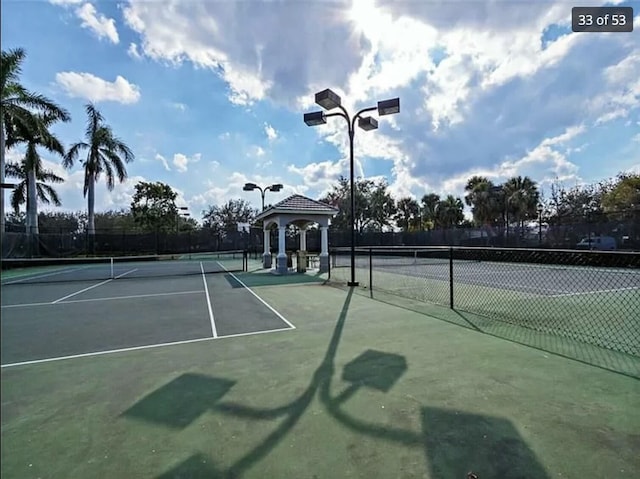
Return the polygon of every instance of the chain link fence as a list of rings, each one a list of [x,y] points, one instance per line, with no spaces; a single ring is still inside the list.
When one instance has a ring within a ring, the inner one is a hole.
[[[370,248],[355,249],[356,280],[373,294],[379,291],[414,300],[433,303],[540,332],[564,337],[640,357],[640,253],[525,249],[444,247],[440,248]],[[331,252],[330,282],[350,281],[350,249],[334,248]]]

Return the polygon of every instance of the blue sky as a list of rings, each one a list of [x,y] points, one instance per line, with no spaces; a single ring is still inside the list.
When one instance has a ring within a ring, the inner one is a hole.
[[[317,199],[342,175],[348,175],[348,144],[344,121],[335,118],[322,127],[309,129],[302,121],[303,112],[314,110],[313,93],[328,87],[339,93],[349,111],[376,104],[378,100],[400,96],[401,114],[381,118],[378,131],[356,133],[356,175],[386,179],[394,196],[421,196],[427,192],[461,195],[467,178],[482,173],[498,183],[514,175],[529,175],[546,190],[556,178],[568,186],[613,177],[619,172],[640,169],[640,2],[621,2],[634,8],[636,30],[632,33],[570,33],[570,1],[369,1],[256,1],[138,0],[89,2],[73,0],[27,1],[2,0],[2,49],[24,47],[27,53],[22,80],[27,87],[53,98],[72,113],[73,122],[54,128],[66,145],[81,139],[85,127],[84,103],[94,101],[115,131],[134,151],[137,159],[128,166],[129,179],[110,193],[102,183],[97,192],[97,210],[128,208],[136,181],[164,181],[179,192],[179,205],[188,205],[193,216],[200,219],[202,210],[232,198],[244,198],[259,207],[260,194],[241,191],[246,180],[261,184],[284,183],[283,192],[268,195],[268,204],[297,192]],[[64,172],[58,158],[44,154],[47,166],[68,180],[58,187],[66,211],[85,210],[80,168]],[[10,151],[9,159],[19,159],[20,151]],[[584,6],[604,3],[582,2]]]

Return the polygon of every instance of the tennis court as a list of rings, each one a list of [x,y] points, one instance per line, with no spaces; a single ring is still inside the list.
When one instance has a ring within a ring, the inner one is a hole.
[[[386,292],[404,298],[449,306],[453,309],[482,315],[493,320],[525,327],[531,330],[575,339],[602,347],[638,356],[640,352],[640,269],[637,255],[542,250],[438,249],[363,249],[355,252],[356,279],[373,299]],[[350,277],[350,256],[346,250],[335,250],[332,261],[331,278],[333,282],[346,282]],[[593,266],[601,263],[610,263],[610,266]]]
[[[356,256],[356,266],[360,271],[361,280],[366,282],[369,278],[368,271],[371,265],[374,273],[384,273],[449,282],[452,272],[454,283],[482,286],[552,297],[597,294],[615,291],[628,291],[640,294],[640,270],[620,268],[604,268],[556,265],[511,263],[505,262],[454,260],[451,272],[448,258],[430,258],[427,250],[425,258],[411,252],[404,256],[392,256],[378,255],[373,257],[371,264],[366,256]],[[344,254],[337,257],[332,266],[336,269],[348,269],[350,265],[348,256]],[[337,272],[338,276],[345,274]]]
[[[24,260],[14,268],[2,271],[2,340],[1,362],[3,367],[27,363],[132,350],[262,333],[287,331],[295,328],[291,323],[244,284],[237,274],[246,269],[246,257],[240,252],[172,257],[148,257],[34,261]]]
[[[449,309],[433,307],[421,314],[355,294],[356,288],[346,290],[309,282],[310,275],[275,276],[252,267],[248,272],[193,274],[179,276],[9,285],[3,288],[3,321],[21,333],[2,337],[2,349],[11,348],[10,362],[36,357],[34,344],[48,355],[68,343],[74,347],[55,354],[69,354],[183,338],[171,346],[123,349],[113,354],[90,354],[62,361],[36,362],[2,368],[2,477],[144,478],[383,477],[465,478],[470,471],[485,478],[625,477],[638,469],[637,434],[640,417],[636,406],[640,383],[637,379],[485,334],[482,320],[475,323],[479,329],[464,328],[436,318]],[[636,368],[638,359],[569,341],[587,356],[600,352]],[[268,332],[283,325],[275,310],[296,325],[295,333],[255,334],[258,324],[269,323]],[[205,290],[210,296],[219,340],[213,338]],[[230,337],[245,317],[252,330],[248,335]],[[16,341],[22,341],[31,354],[21,356]],[[248,285],[273,311],[256,298],[243,284]],[[40,304],[24,305],[30,294]],[[18,291],[32,291],[18,300]]]

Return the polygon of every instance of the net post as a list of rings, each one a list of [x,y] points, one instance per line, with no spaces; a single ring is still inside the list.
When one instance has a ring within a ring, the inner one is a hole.
[[[114,279],[115,278],[114,271],[114,261],[113,257],[110,257],[110,279]]]
[[[454,309],[454,294],[453,265],[453,247],[449,247],[449,275],[450,305],[450,309]]]
[[[370,296],[373,297],[373,263],[372,259],[373,257],[373,253],[372,255],[373,249],[369,247],[369,280]]]

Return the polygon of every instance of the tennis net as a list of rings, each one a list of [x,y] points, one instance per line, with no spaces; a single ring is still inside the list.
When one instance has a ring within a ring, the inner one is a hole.
[[[369,248],[363,247],[355,248],[355,257],[356,267],[363,267],[368,268],[370,262],[374,267],[383,268],[437,265],[448,264],[451,256],[449,248],[417,248],[393,247],[385,248],[375,247]],[[350,267],[350,248],[334,248],[331,253],[333,258],[331,266],[335,268],[346,267]]]
[[[1,286],[13,285],[79,281],[92,281],[181,276],[246,271],[247,257],[246,252],[238,250],[177,255],[158,255],[111,257],[68,258],[9,259],[1,261],[2,267]]]

